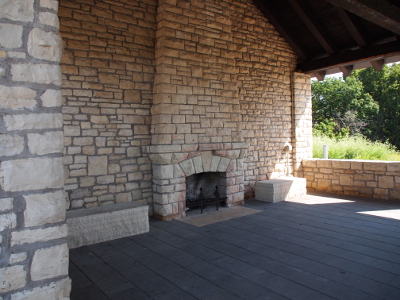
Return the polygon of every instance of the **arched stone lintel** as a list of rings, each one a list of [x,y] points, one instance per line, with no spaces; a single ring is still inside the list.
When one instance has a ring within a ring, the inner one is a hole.
[[[194,174],[205,172],[226,172],[231,161],[231,158],[218,156],[212,154],[212,151],[206,151],[202,152],[200,156],[192,157],[194,158],[187,159],[179,163],[179,165],[186,176],[190,176]]]

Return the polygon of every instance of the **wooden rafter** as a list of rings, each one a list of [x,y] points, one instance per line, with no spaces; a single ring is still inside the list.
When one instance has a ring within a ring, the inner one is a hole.
[[[388,1],[384,0],[378,0],[380,1],[372,0],[326,0],[326,1],[351,12],[367,20],[391,31],[395,33],[400,34],[400,8],[394,5],[391,5]]]
[[[316,71],[323,70],[333,67],[340,67],[352,64],[355,62],[367,61],[383,59],[385,57],[392,56],[400,54],[400,41],[395,41],[384,44],[374,45],[360,49],[341,53],[318,59],[312,60],[298,64],[297,66],[300,71],[307,73],[311,73]]]
[[[335,48],[329,37],[323,29],[321,25],[312,14],[305,3],[301,0],[288,0],[288,1],[312,33],[323,47],[328,54],[332,54],[335,53]]]
[[[267,18],[269,21],[275,28],[283,37],[294,50],[301,60],[307,60],[308,58],[307,52],[303,48],[301,44],[297,39],[291,32],[280,18],[268,0],[267,1],[257,0],[252,0],[260,10]]]
[[[338,14],[342,20],[346,27],[357,43],[360,47],[364,47],[368,44],[367,40],[362,33],[362,29],[358,27],[352,17],[348,12],[343,9],[336,6],[335,5],[335,9]]]

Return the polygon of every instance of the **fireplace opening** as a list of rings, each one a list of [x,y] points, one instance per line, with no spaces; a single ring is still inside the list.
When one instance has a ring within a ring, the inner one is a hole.
[[[222,172],[203,172],[186,177],[186,210],[200,209],[202,214],[204,208],[207,206],[215,206],[216,209],[221,206],[225,206],[226,202],[226,173]]]

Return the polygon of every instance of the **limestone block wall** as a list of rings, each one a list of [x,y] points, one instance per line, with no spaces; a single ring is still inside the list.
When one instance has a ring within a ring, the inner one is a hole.
[[[286,143],[291,144],[293,134],[292,111],[292,74],[295,68],[296,56],[282,37],[276,32],[274,28],[257,9],[253,6],[251,1],[235,1],[232,5],[231,15],[233,22],[232,34],[233,38],[233,45],[237,78],[237,86],[241,115],[241,134],[244,141],[250,144],[247,156],[244,161],[244,181],[247,195],[251,197],[254,191],[254,182],[262,180],[276,178],[289,174],[293,175],[293,150],[286,152],[282,151]]]
[[[0,299],[69,299],[70,283],[68,276],[68,250],[66,239],[64,181],[62,161],[63,139],[61,105],[61,75],[59,65],[61,54],[61,41],[58,34],[59,25],[57,16],[58,2],[51,0],[2,0],[0,4],[0,118],[0,283]]]
[[[304,175],[307,180],[307,189],[312,190],[323,191],[341,194],[369,197],[380,199],[393,200],[400,200],[400,162],[374,161],[346,160],[306,159],[302,162]]]
[[[308,159],[312,158],[312,108],[310,76],[302,73],[294,72],[292,76],[292,83],[293,85],[292,90],[293,94],[292,113],[292,121],[293,135],[292,139],[293,163],[294,170],[293,171],[295,177],[304,177],[302,166],[303,159]]]
[[[156,24],[156,0],[133,1],[123,0],[108,1],[104,0],[62,0],[60,4],[59,14],[61,26],[60,33],[63,39],[64,52],[61,63],[63,86],[64,145],[64,160],[66,175],[66,187],[70,209],[123,202],[138,201],[146,204],[152,200],[151,181],[151,163],[142,147],[150,144],[150,109],[152,102],[152,88],[154,72],[154,43]]]

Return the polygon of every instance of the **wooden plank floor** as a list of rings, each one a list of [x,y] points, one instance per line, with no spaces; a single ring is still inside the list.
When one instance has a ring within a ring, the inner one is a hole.
[[[70,276],[72,280],[71,300],[110,299],[114,300],[169,299],[174,300],[205,299],[209,300],[264,299],[278,300],[283,299],[315,300],[334,299],[356,300],[361,299],[400,299],[400,204],[361,198],[343,197],[327,194],[313,194],[305,197],[278,203],[267,203],[251,200],[244,205],[259,212],[199,227],[175,220],[167,222],[151,220],[149,233],[71,250],[70,255]]]

